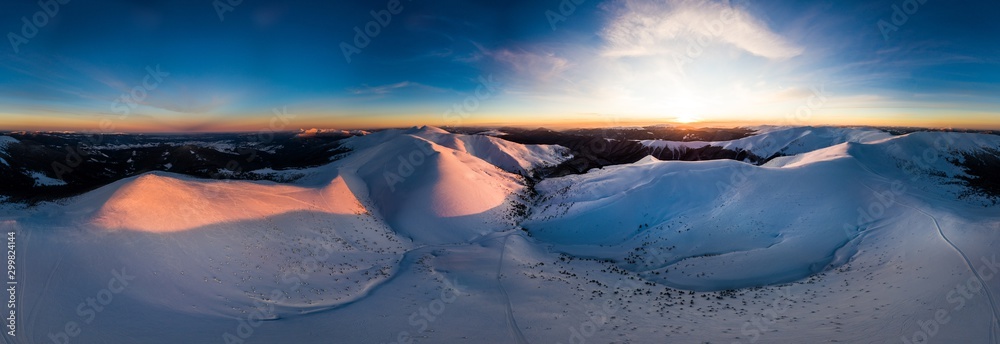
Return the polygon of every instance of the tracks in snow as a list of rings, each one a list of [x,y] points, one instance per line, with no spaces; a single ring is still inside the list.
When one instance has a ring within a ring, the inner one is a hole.
[[[983,287],[984,291],[988,298],[992,317],[989,330],[989,343],[997,343],[997,338],[995,331],[1000,324],[997,314],[995,301],[989,286],[974,267],[972,262],[965,253],[954,244],[944,233],[937,219],[929,213],[917,208],[897,201],[897,203],[903,206],[914,210],[930,218],[934,224],[940,237],[957,253],[961,256],[969,269],[979,281]]]
[[[989,286],[979,273],[974,267],[972,262],[965,253],[952,242],[944,233],[938,220],[932,215],[920,209],[901,202],[897,199],[895,203],[914,210],[930,218],[935,226],[939,237],[957,253],[961,256],[968,268],[982,285],[989,302],[992,316],[989,329],[989,338],[988,343],[997,344],[1000,337],[997,336],[996,331],[1000,326],[1000,317],[998,317],[996,309],[996,304]],[[893,179],[884,177],[870,169],[859,161],[857,161],[858,165],[867,172],[875,176],[888,181]],[[860,183],[866,188],[876,194],[880,193],[864,183]]]
[[[508,328],[508,330],[514,338],[517,343],[522,344],[528,343],[517,324],[514,316],[511,302],[508,294],[502,283],[501,278],[503,262],[508,240],[509,240],[510,235],[504,236],[499,261],[497,265],[496,278],[498,287],[504,300],[506,307],[506,317]]]

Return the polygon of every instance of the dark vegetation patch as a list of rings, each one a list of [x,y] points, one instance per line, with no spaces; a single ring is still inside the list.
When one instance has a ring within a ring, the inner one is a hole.
[[[960,197],[966,198],[979,196],[987,199],[995,205],[1000,203],[1000,149],[992,148],[984,148],[983,150],[975,152],[967,152],[961,153],[962,159],[952,159],[950,162],[963,168],[967,176],[959,176],[960,183],[967,187],[967,191]]]
[[[298,137],[295,133],[171,135],[137,135],[121,134],[87,135],[79,134],[22,132],[5,134],[19,140],[20,144],[10,144],[0,156],[9,164],[0,164],[0,196],[8,197],[8,201],[35,203],[78,195],[118,180],[153,171],[163,171],[205,178],[223,179],[288,181],[273,175],[250,173],[255,170],[267,168],[282,170],[305,168],[323,165],[348,151],[338,141],[349,136]],[[61,180],[64,185],[37,185],[31,173],[39,173],[53,179]]]
[[[558,145],[569,148],[574,158],[557,166],[536,171],[535,178],[546,178],[585,173],[591,169],[614,165],[634,163],[647,156],[652,156],[661,160],[690,161],[729,159],[742,161],[746,160],[756,163],[764,160],[747,152],[739,152],[716,147],[691,148],[678,151],[647,147],[634,140],[707,141],[725,141],[743,138],[754,134],[752,130],[742,128],[728,129],[682,129],[666,127],[648,127],[639,129],[580,129],[565,131],[556,131],[542,128],[531,130],[515,128],[502,128],[498,130],[506,134],[499,137],[509,141],[525,144],[541,144]],[[455,132],[476,133],[475,129],[455,130]]]

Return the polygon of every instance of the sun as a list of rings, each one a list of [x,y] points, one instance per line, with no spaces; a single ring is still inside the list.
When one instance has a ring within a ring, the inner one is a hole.
[[[675,122],[684,124],[688,124],[697,122],[701,121],[701,118],[695,115],[691,114],[685,114],[677,116],[674,120]]]

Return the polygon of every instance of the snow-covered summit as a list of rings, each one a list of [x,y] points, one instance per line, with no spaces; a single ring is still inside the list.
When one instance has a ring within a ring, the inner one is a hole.
[[[379,142],[388,141],[400,136],[409,136],[418,137],[451,149],[467,153],[490,163],[506,171],[519,174],[523,174],[537,168],[556,165],[570,158],[569,150],[563,147],[554,145],[524,145],[504,140],[493,136],[453,134],[436,127],[424,126],[401,130],[385,130],[363,137],[352,138],[346,142],[349,147],[367,147]]]

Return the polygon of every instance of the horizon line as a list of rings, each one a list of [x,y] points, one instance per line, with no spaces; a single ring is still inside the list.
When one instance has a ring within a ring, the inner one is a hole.
[[[528,125],[500,124],[481,125],[443,126],[426,124],[420,125],[393,126],[353,127],[340,128],[336,127],[321,127],[275,130],[231,130],[185,131],[181,130],[171,131],[108,131],[86,130],[49,130],[27,129],[8,129],[0,128],[0,133],[35,133],[58,134],[113,135],[183,135],[196,134],[200,135],[225,134],[291,133],[301,133],[312,129],[349,131],[358,130],[368,131],[401,130],[416,128],[429,127],[444,129],[494,129],[513,128],[525,130],[533,130],[544,129],[558,131],[581,129],[615,129],[638,128],[646,129],[657,127],[671,128],[683,130],[696,129],[753,129],[753,127],[784,127],[791,128],[814,127],[823,127],[893,129],[906,129],[948,131],[1000,131],[1000,127],[992,128],[914,126],[900,125],[846,124],[804,124],[798,125],[776,124],[723,124],[713,125],[707,122],[702,125],[694,123],[681,124],[667,123],[624,125],[594,126],[552,125]]]

